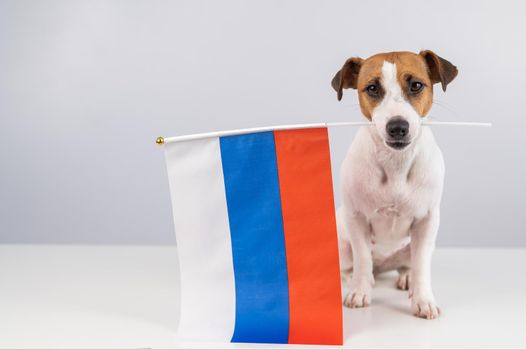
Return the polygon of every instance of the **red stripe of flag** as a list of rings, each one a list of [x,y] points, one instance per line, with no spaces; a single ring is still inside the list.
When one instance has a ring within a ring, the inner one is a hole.
[[[341,345],[343,341],[342,309],[337,236],[327,127],[314,129],[285,130],[274,131],[284,229],[289,287],[289,308],[290,312],[289,335],[289,343],[304,344],[330,344]]]

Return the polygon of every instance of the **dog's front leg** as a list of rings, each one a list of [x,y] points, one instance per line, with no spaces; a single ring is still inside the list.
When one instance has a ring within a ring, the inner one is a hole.
[[[412,299],[412,310],[415,316],[431,319],[438,317],[440,311],[436,303],[432,292],[431,281],[431,260],[439,224],[439,209],[435,208],[428,213],[427,216],[414,222],[411,228],[411,277],[410,296]]]
[[[350,235],[350,239],[353,255],[353,271],[350,283],[350,291],[344,300],[344,305],[353,308],[365,307],[369,305],[371,300],[371,290],[374,283],[372,254],[371,249],[371,237],[369,227],[366,218],[361,214],[357,213],[347,214],[346,222]]]

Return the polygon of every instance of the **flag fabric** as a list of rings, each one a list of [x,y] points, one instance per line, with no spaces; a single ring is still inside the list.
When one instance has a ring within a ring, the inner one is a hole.
[[[180,339],[203,341],[265,343],[325,344],[342,344],[342,311],[338,251],[328,136],[327,128],[300,129],[267,131],[228,136],[202,138],[165,144],[165,150],[180,266],[181,286],[181,312],[178,333]]]

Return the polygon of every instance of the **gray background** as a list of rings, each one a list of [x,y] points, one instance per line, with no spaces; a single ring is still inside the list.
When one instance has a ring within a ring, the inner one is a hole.
[[[349,92],[339,104],[329,81],[348,56],[367,56],[380,51],[432,49],[458,66],[461,72],[445,94],[436,86],[436,102],[430,118],[451,121],[494,121],[493,129],[435,127],[435,134],[446,160],[447,171],[439,246],[526,246],[524,225],[526,122],[524,111],[526,71],[525,19],[526,2],[520,1],[263,1],[0,1],[0,243],[80,243],[171,244],[175,242],[163,152],[152,142],[159,134],[170,136],[225,129],[294,123],[361,120],[355,93]],[[335,175],[355,131],[352,127],[331,130]]]

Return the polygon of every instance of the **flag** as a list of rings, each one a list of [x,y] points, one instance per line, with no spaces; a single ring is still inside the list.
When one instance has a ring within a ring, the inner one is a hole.
[[[181,312],[178,333],[180,339],[202,341],[266,343],[323,344],[342,344],[342,309],[337,237],[327,128],[307,128],[303,129],[265,131],[236,135],[202,138],[166,143],[165,150],[181,276]]]

